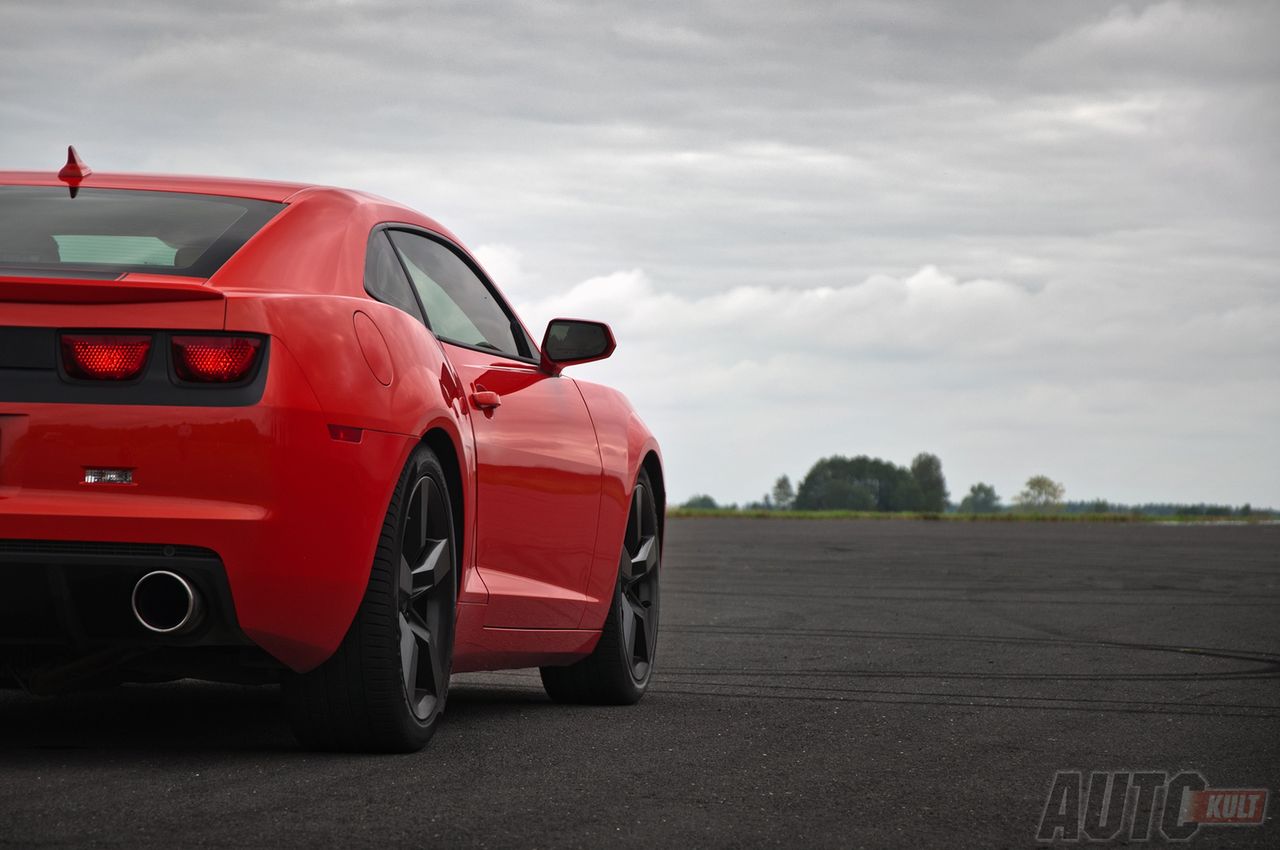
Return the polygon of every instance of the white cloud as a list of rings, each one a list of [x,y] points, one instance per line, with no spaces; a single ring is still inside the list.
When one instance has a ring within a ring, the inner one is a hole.
[[[824,452],[868,452],[904,461],[921,448],[939,452],[956,491],[984,477],[1008,494],[1036,470],[1064,478],[1072,495],[1280,504],[1280,377],[1274,328],[1280,325],[1280,51],[1274,50],[1280,4],[1083,0],[1071,3],[854,2],[779,6],[751,0],[656,0],[643,4],[494,0],[488,3],[292,2],[146,0],[110,5],[71,1],[6,6],[0,49],[14,73],[0,76],[0,161],[7,167],[56,169],[71,142],[97,171],[172,171],[307,180],[361,188],[421,208],[470,244],[507,293],[529,306],[531,331],[553,312],[602,316],[617,324],[621,346],[615,360],[578,370],[623,384],[665,440],[677,496],[696,489],[735,499],[755,498],[781,470],[797,475]]]
[[[614,32],[624,39],[652,48],[667,50],[676,49],[705,49],[713,47],[716,41],[705,33],[677,24],[664,24],[652,21],[636,20],[624,20],[613,27]]]
[[[476,246],[472,252],[490,278],[506,291],[522,291],[537,288],[540,282],[539,277],[525,270],[523,253],[514,246],[497,243],[487,243]]]
[[[783,471],[797,477],[823,454],[880,453],[903,464],[923,449],[940,453],[956,493],[980,479],[1011,495],[1028,475],[1043,471],[1065,480],[1074,496],[1153,501],[1198,487],[1203,499],[1264,501],[1272,475],[1203,450],[1205,441],[1243,441],[1265,455],[1275,451],[1277,439],[1267,426],[1280,412],[1271,365],[1279,361],[1280,302],[1241,311],[1219,304],[1209,291],[1194,306],[1161,304],[1158,289],[1050,285],[1037,292],[1000,280],[960,280],[928,265],[905,278],[880,275],[842,286],[795,289],[746,286],[698,297],[663,290],[641,270],[615,272],[522,305],[519,311],[535,329],[557,315],[610,321],[620,342],[614,358],[573,373],[624,388],[669,448],[673,494],[706,491],[735,501],[756,498]],[[1219,489],[1225,479],[1235,480],[1235,490]]]

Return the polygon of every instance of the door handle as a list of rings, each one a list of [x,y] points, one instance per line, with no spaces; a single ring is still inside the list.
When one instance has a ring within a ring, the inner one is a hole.
[[[501,405],[501,397],[497,392],[483,390],[479,390],[472,393],[470,397],[473,406],[478,409],[483,410],[491,410]]]

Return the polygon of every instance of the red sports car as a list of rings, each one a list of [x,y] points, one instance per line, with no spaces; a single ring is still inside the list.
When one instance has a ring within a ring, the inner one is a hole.
[[[572,319],[553,320],[539,346],[470,253],[444,227],[415,211],[369,194],[328,187],[244,180],[93,173],[73,152],[60,173],[0,172],[0,679],[38,694],[126,681],[147,682],[187,677],[282,684],[293,727],[304,746],[405,752],[423,747],[440,722],[452,672],[538,666],[550,698],[567,702],[634,704],[649,684],[657,636],[665,484],[657,442],[625,398],[614,390],[561,375],[563,366],[609,357],[616,345],[607,325]]]

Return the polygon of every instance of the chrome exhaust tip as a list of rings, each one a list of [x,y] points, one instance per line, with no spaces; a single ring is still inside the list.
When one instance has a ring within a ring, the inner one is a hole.
[[[149,631],[160,634],[179,634],[193,629],[201,621],[204,606],[199,592],[186,578],[173,572],[160,570],[151,572],[140,578],[135,585],[132,595],[132,611],[138,622]]]

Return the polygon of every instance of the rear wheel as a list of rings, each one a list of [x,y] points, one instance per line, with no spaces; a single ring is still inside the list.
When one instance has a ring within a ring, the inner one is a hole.
[[[600,640],[591,655],[569,666],[541,668],[541,677],[547,694],[557,702],[588,704],[634,704],[644,695],[650,679],[656,650],[659,613],[660,544],[656,500],[647,472],[642,471],[634,488],[612,607],[606,619]]]
[[[333,656],[314,671],[286,676],[285,695],[295,735],[309,749],[408,752],[422,748],[434,733],[446,703],[451,668],[457,593],[457,549],[447,481],[436,455],[424,445],[414,450],[400,477],[385,518],[364,599],[345,638]]]

